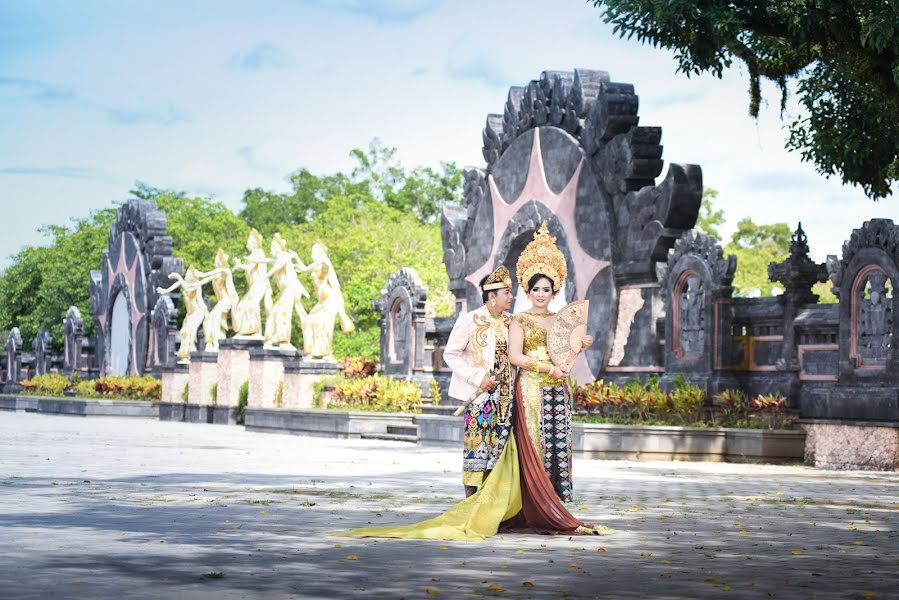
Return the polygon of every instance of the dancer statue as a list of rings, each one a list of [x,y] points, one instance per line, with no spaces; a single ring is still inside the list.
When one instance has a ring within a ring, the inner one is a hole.
[[[220,247],[216,254],[214,262],[215,267],[212,271],[198,274],[204,278],[210,278],[216,300],[216,304],[208,313],[203,323],[206,352],[217,352],[219,348],[219,342],[227,337],[229,326],[228,317],[240,300],[233,281],[233,274],[229,264],[229,256]],[[232,324],[236,330],[233,317]]]
[[[324,245],[317,241],[312,248],[312,258],[311,273],[314,290],[317,302],[302,323],[304,352],[308,357],[333,360],[333,338],[335,319],[339,318],[342,332],[351,332],[355,326],[346,312],[344,299],[338,279]]]
[[[235,333],[235,338],[244,339],[262,339],[262,316],[260,308],[260,302],[264,307],[267,316],[270,312],[273,306],[271,286],[268,277],[268,264],[272,261],[266,257],[263,247],[263,238],[256,229],[251,229],[246,246],[249,253],[243,260],[235,259],[234,270],[245,272],[248,286],[247,292],[239,301],[232,314]]]
[[[294,311],[299,318],[302,325],[308,317],[300,299],[310,295],[298,279],[298,273],[310,271],[317,267],[318,263],[306,266],[295,252],[287,249],[287,243],[280,234],[276,233],[270,245],[273,265],[267,273],[267,277],[272,278],[279,289],[280,293],[266,319],[265,326],[265,346],[272,349],[296,350],[291,341],[293,318]]]
[[[202,286],[211,281],[212,277],[201,278],[201,274],[192,264],[187,270],[184,277],[177,273],[171,273],[168,277],[177,281],[167,288],[157,287],[156,291],[160,294],[170,294],[181,287],[181,296],[186,312],[180,331],[180,344],[176,355],[180,364],[190,364],[190,353],[197,351],[197,333],[209,312],[202,295]]]

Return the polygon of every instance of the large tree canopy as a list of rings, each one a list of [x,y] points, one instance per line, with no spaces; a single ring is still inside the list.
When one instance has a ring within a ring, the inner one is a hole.
[[[787,148],[801,152],[802,159],[813,162],[817,170],[826,176],[839,175],[844,183],[859,185],[873,200],[890,195],[899,179],[899,3],[888,0],[816,0],[772,2],[749,0],[593,0],[594,5],[603,9],[603,17],[619,35],[672,50],[678,62],[678,70],[687,74],[711,73],[719,77],[737,59],[746,65],[750,80],[749,113],[756,118],[761,100],[761,79],[773,81],[781,90],[781,109],[785,107],[789,80],[793,79],[803,111],[791,123]]]

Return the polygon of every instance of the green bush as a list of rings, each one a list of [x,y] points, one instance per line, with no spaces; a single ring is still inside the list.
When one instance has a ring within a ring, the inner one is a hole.
[[[91,397],[111,397],[123,399],[150,400],[160,400],[162,388],[159,380],[150,375],[140,376],[108,376],[93,380],[82,380],[76,374],[72,378],[59,374],[45,374],[22,382],[24,394],[37,395],[62,396],[66,391],[74,392],[76,396]]]
[[[22,393],[30,395],[61,396],[71,386],[71,382],[68,377],[60,374],[46,374],[37,376],[25,381],[21,382],[22,388]]]
[[[217,381],[210,386],[210,393],[212,405],[215,406],[217,405],[217,390],[218,386]]]
[[[413,382],[399,380],[382,375],[375,375],[370,377],[360,378],[342,378],[334,384],[330,407],[357,410],[365,410],[387,412],[414,412],[416,407],[421,401],[421,389],[419,385]]]
[[[678,425],[700,427],[715,426],[757,428],[785,428],[793,425],[796,416],[787,407],[786,398],[779,394],[771,394],[750,399],[741,390],[726,390],[717,395],[714,403],[709,400],[701,388],[688,382],[682,375],[676,375],[672,391],[668,392],[661,389],[658,377],[650,377],[645,383],[638,378],[622,386],[612,383],[606,383],[600,379],[590,384],[576,387],[573,396],[575,410],[580,413],[579,421],[642,425]]]
[[[245,380],[240,386],[238,394],[238,415],[237,424],[242,425],[245,423],[245,419],[246,409],[248,404],[249,384],[248,380]]]

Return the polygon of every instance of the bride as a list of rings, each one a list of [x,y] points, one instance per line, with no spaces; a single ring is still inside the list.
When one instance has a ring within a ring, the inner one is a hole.
[[[546,349],[546,332],[552,318],[545,308],[568,275],[564,256],[555,244],[556,237],[549,236],[545,222],[519,257],[516,269],[520,285],[527,286],[532,305],[529,314],[515,316],[510,329],[509,359],[519,370],[513,402],[512,431],[497,463],[478,491],[437,517],[414,524],[356,529],[332,534],[337,536],[434,539],[445,540],[481,540],[500,531],[551,534],[607,534],[613,532],[610,528],[583,524],[566,509],[560,498],[571,499],[571,478],[570,410],[563,382],[566,374],[550,362]],[[582,349],[592,344],[592,338],[584,336]]]

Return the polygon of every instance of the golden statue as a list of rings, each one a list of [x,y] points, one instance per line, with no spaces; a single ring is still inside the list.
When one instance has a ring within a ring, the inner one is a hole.
[[[292,317],[295,311],[302,324],[308,317],[300,299],[310,295],[298,279],[297,272],[308,272],[316,267],[316,263],[306,266],[295,252],[287,249],[287,242],[276,232],[270,246],[273,265],[267,274],[276,284],[280,293],[267,317],[265,324],[265,347],[289,350],[297,350],[291,343]]]
[[[262,317],[259,303],[263,303],[267,316],[272,308],[272,291],[268,276],[268,265],[271,261],[265,255],[262,237],[256,229],[251,229],[246,246],[249,253],[243,260],[235,259],[234,270],[244,271],[247,280],[248,288],[244,296],[240,299],[232,313],[232,320],[236,338],[251,339],[264,339],[261,334],[262,326]]]
[[[217,352],[219,348],[219,342],[227,337],[229,329],[228,317],[240,300],[234,284],[232,271],[229,264],[229,256],[220,247],[216,254],[214,262],[215,267],[212,271],[198,274],[202,277],[209,277],[217,300],[215,305],[208,313],[203,323],[206,352]]]
[[[312,256],[311,275],[317,303],[302,322],[304,353],[311,358],[322,358],[333,360],[333,335],[336,318],[339,318],[342,331],[347,332],[354,330],[354,324],[346,312],[344,300],[338,280],[324,245],[317,241],[312,248]]]
[[[168,277],[177,281],[168,288],[157,287],[157,294],[169,294],[181,287],[181,296],[186,312],[180,331],[180,341],[179,348],[176,354],[181,364],[190,364],[190,354],[196,351],[197,339],[197,332],[208,314],[208,310],[202,295],[202,286],[211,281],[212,277],[201,278],[201,273],[192,266],[187,269],[184,277],[177,273],[171,273]]]

